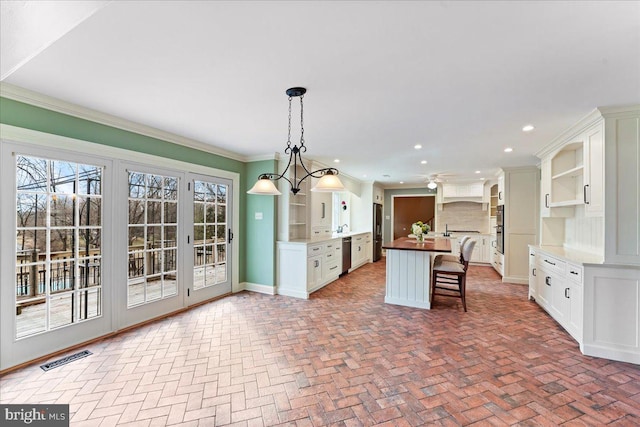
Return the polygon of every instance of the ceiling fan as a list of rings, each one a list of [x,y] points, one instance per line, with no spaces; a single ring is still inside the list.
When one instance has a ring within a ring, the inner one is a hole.
[[[432,190],[437,188],[437,184],[443,182],[447,180],[447,178],[455,176],[455,174],[441,173],[434,173],[436,174],[424,175],[420,175],[424,177],[427,182],[427,188],[432,189]]]

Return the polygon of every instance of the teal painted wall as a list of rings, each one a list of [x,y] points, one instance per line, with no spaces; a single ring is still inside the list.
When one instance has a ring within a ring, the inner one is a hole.
[[[164,157],[223,170],[240,173],[240,206],[238,230],[240,235],[236,239],[239,245],[239,282],[246,282],[248,273],[252,282],[273,285],[275,281],[275,253],[276,212],[275,201],[251,199],[252,211],[247,211],[247,197],[246,190],[255,182],[256,170],[275,170],[275,161],[251,163],[249,176],[247,173],[248,167],[245,163],[202,151],[182,146],[166,141],[142,135],[56,112],[6,98],[0,98],[0,123],[6,124],[110,146]],[[256,208],[262,211],[265,218],[258,224],[253,224],[249,234],[247,227],[249,212],[252,216]],[[264,252],[265,245],[271,248]]]
[[[246,233],[247,237],[246,254],[246,282],[270,286],[275,286],[276,280],[275,264],[276,256],[277,196],[246,195]],[[277,171],[277,165],[275,160],[247,163],[246,173],[247,175],[246,186],[243,190],[244,193],[251,188],[261,173]],[[262,219],[255,219],[256,213],[262,213]]]
[[[426,186],[422,188],[404,189],[384,189],[384,199],[383,216],[384,220],[383,225],[383,242],[392,242],[391,230],[392,226],[391,219],[386,219],[387,217],[391,218],[393,205],[392,202],[392,196],[399,195],[410,195],[421,194],[425,195],[436,194],[436,190],[427,189]]]

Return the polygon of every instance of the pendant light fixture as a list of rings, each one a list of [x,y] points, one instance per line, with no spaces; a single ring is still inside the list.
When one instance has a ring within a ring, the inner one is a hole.
[[[290,184],[293,195],[297,194],[300,190],[300,183],[309,177],[319,178],[318,184],[310,190],[317,192],[329,192],[344,191],[345,189],[337,176],[340,172],[334,168],[326,168],[310,171],[304,164],[301,155],[306,149],[304,138],[303,105],[303,99],[307,89],[300,87],[295,87],[287,90],[289,104],[288,133],[287,146],[284,152],[289,155],[289,160],[287,165],[282,174],[272,173],[266,173],[260,174],[258,182],[246,193],[260,195],[282,195],[273,182],[282,179],[286,180]],[[292,147],[291,136],[291,118],[292,100],[295,96],[300,98],[300,114],[301,132],[299,146],[295,144]],[[306,175],[298,178],[298,163],[301,167]],[[293,175],[291,180],[286,176],[290,167],[293,167]]]

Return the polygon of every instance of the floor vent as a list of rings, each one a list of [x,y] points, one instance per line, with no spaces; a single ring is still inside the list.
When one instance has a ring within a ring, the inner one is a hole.
[[[44,371],[48,371],[57,367],[70,363],[74,361],[88,356],[92,354],[89,350],[86,350],[70,355],[58,360],[40,366]]]

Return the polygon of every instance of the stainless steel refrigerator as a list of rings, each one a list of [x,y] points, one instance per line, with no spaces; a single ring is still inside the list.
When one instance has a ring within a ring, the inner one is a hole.
[[[374,244],[373,249],[373,262],[380,260],[382,255],[382,235],[383,213],[383,207],[381,204],[375,203],[373,205],[373,240]]]

